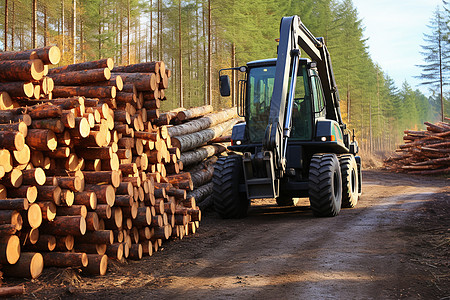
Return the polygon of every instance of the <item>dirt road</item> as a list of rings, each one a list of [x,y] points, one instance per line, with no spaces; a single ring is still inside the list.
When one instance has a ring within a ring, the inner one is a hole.
[[[343,210],[337,218],[313,218],[307,202],[302,199],[297,207],[279,208],[271,202],[257,201],[252,207],[248,218],[240,220],[220,220],[213,212],[206,215],[197,234],[181,240],[166,243],[163,250],[143,260],[123,265],[112,263],[109,271],[105,277],[79,277],[69,272],[46,270],[39,279],[27,285],[27,298],[91,298],[118,299],[122,298],[141,299],[388,299],[450,299],[449,261],[450,237],[450,192],[448,180],[409,176],[378,171],[365,171],[364,176],[364,188],[363,195],[356,208]]]

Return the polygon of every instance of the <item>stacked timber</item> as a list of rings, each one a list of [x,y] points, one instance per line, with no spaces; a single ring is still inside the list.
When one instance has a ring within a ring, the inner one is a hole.
[[[412,174],[426,175],[439,174],[450,174],[450,122],[440,122],[433,124],[426,121],[427,131],[416,131],[408,130],[404,131],[405,135],[403,138],[406,144],[400,145],[396,151],[398,155],[388,158],[384,163],[386,169],[398,172],[404,172]]]
[[[237,111],[235,107],[213,113],[213,108],[209,105],[192,108],[187,110],[181,109],[167,113],[168,118],[175,125],[168,128],[168,132],[171,137],[171,143],[181,150],[180,160],[186,171],[172,176],[168,176],[169,180],[174,180],[178,178],[190,179],[194,189],[188,193],[188,198],[194,199],[201,209],[208,207],[212,203],[208,197],[212,192],[212,185],[211,181],[217,156],[226,151],[226,147],[222,142],[229,142],[228,135],[224,139],[223,136],[229,133],[233,126],[242,120],[237,115]]]
[[[28,277],[35,278],[40,275],[44,267],[43,254],[22,245],[37,243],[47,210],[56,211],[55,205],[49,203],[44,207],[38,197],[38,190],[46,185],[47,178],[43,166],[50,163],[49,157],[45,161],[43,155],[38,156],[36,152],[56,150],[57,143],[54,130],[64,130],[63,120],[56,119],[63,113],[60,108],[48,110],[37,107],[22,107],[19,103],[32,99],[51,98],[53,82],[47,75],[49,65],[57,64],[60,59],[60,52],[58,48],[53,46],[43,48],[17,52],[0,52],[0,188],[0,256],[1,270],[5,276]],[[55,116],[55,111],[60,114]],[[48,218],[53,218],[49,213]]]
[[[47,76],[22,82],[32,85],[34,90],[51,82],[51,92],[28,95],[9,95],[10,85],[4,77],[0,77],[0,217],[0,269],[5,276],[38,277],[44,266],[81,268],[86,274],[106,274],[108,260],[140,259],[153,254],[165,240],[176,237],[180,238],[197,230],[201,216],[200,210],[186,194],[193,188],[181,178],[170,178],[182,169],[179,149],[172,145],[167,126],[158,123],[160,102],[165,99],[164,90],[167,86],[170,71],[166,70],[163,62],[153,62],[115,68],[110,58],[49,69]],[[53,47],[46,50],[52,58],[42,62],[55,63]],[[21,60],[24,56],[20,54],[7,56]],[[38,49],[30,52],[39,54],[44,50]],[[19,80],[28,80],[25,75]]]

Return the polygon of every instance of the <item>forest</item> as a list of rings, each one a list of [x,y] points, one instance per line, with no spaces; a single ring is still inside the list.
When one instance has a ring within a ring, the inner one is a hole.
[[[392,150],[402,139],[404,129],[422,129],[424,121],[434,122],[441,119],[441,94],[443,99],[446,117],[450,115],[449,91],[445,89],[447,73],[450,69],[450,62],[445,53],[449,43],[448,24],[450,16],[445,1],[430,19],[429,32],[424,33],[423,55],[426,65],[422,66],[423,74],[417,74],[430,89],[430,97],[404,82],[401,87],[395,86],[394,82],[371,57],[364,35],[364,25],[352,0],[287,0],[283,1],[267,0],[239,1],[197,0],[185,1],[177,0],[71,0],[53,1],[45,0],[2,0],[0,20],[0,49],[7,51],[31,49],[48,45],[57,45],[62,51],[61,65],[110,57],[119,65],[157,60],[162,61],[173,71],[164,109],[212,104],[216,109],[235,106],[237,97],[221,98],[218,92],[218,69],[243,65],[249,61],[266,58],[276,57],[278,31],[281,17],[297,14],[315,36],[323,36],[330,51],[340,96],[343,119],[354,132],[362,148],[368,152]]]

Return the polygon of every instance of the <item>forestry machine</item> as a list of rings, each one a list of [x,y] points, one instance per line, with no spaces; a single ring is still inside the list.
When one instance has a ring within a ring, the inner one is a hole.
[[[221,157],[216,163],[213,178],[213,198],[215,209],[223,218],[240,218],[246,216],[251,199],[266,198],[274,198],[279,206],[294,205],[294,197],[309,197],[313,215],[320,217],[336,216],[342,207],[355,207],[361,192],[361,159],[358,155],[358,144],[342,120],[339,103],[339,97],[329,53],[323,38],[315,38],[297,16],[282,17],[277,58],[249,62],[246,66],[219,70],[220,91],[222,96],[230,96],[230,80],[228,75],[222,75],[224,70],[238,70],[245,74],[245,79],[239,81],[239,114],[245,117],[245,122],[234,126],[232,132],[232,143],[229,149],[244,154]],[[300,57],[300,47],[311,59]]]

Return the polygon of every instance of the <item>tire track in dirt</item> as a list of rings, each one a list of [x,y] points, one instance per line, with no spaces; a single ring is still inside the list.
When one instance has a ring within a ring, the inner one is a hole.
[[[299,297],[307,299],[317,298],[326,299],[378,298],[382,296],[390,297],[397,293],[401,286],[396,278],[409,275],[402,266],[401,252],[406,246],[396,235],[396,228],[401,225],[403,220],[427,199],[437,188],[424,188],[403,186],[387,187],[374,184],[366,184],[365,188],[371,191],[385,192],[391,196],[381,199],[373,192],[365,194],[356,209],[343,210],[338,218],[313,219],[309,211],[301,211],[287,216],[270,213],[270,207],[261,209],[248,218],[245,227],[240,229],[236,236],[197,260],[194,268],[190,268],[188,272],[170,277],[171,283],[164,289],[172,296],[186,296],[193,299],[208,297],[216,299],[225,299],[230,297],[247,298],[286,298]],[[186,287],[186,277],[190,278]]]

